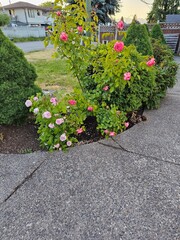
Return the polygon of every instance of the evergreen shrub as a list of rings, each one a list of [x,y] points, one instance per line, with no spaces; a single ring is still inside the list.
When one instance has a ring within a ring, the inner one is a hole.
[[[41,91],[38,87],[33,84],[37,76],[34,68],[31,64],[27,62],[22,51],[15,46],[0,30],[0,100],[1,98],[0,105],[0,124],[8,124],[19,123],[27,116],[28,112],[26,107],[24,103],[27,98],[32,95]]]
[[[162,44],[166,44],[166,43],[163,33],[159,24],[155,24],[152,29],[151,32],[151,37],[155,39],[160,41]]]

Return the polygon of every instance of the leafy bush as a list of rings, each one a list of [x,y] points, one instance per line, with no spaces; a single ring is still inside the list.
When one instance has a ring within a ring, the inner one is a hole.
[[[134,22],[130,25],[130,26],[127,31],[127,33],[126,37],[124,41],[125,45],[128,46],[132,44],[133,45],[135,45],[138,52],[142,53],[142,55],[152,55],[153,53],[152,47],[148,34],[147,30],[145,26],[145,25],[138,24]]]
[[[15,46],[8,38],[4,36],[0,29],[0,99],[1,97],[0,106],[0,124],[7,124],[18,123],[27,116],[28,112],[23,102],[30,96],[36,93],[41,90],[37,88],[34,84],[36,77],[36,73],[34,67],[28,63],[24,56],[22,51]]]
[[[1,13],[0,14],[0,27],[6,25],[10,23],[10,18],[7,14]]]
[[[152,29],[151,32],[151,37],[155,39],[160,41],[162,44],[166,44],[166,43],[163,33],[159,24],[155,24]]]

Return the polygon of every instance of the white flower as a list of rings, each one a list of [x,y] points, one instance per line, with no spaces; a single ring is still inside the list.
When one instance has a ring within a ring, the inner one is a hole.
[[[72,142],[71,141],[67,141],[67,146],[71,146],[72,144]]]
[[[67,138],[65,134],[65,133],[61,135],[60,138],[61,141],[65,141]]]
[[[39,108],[35,108],[33,111],[35,115],[36,114],[39,112]]]
[[[28,107],[31,107],[32,106],[32,102],[30,100],[26,100],[25,104],[27,108]]]

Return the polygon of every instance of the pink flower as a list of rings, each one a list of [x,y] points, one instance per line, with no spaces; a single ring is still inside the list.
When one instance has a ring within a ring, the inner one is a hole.
[[[50,101],[53,105],[57,105],[57,98],[56,97],[52,97],[50,100]]]
[[[27,108],[28,107],[31,107],[32,105],[32,104],[31,100],[26,100],[25,104]]]
[[[62,118],[58,118],[60,119],[56,119],[56,124],[58,125],[62,125],[60,124],[64,123],[64,119]]]
[[[83,128],[80,128],[76,130],[77,134],[81,134],[83,132]]]
[[[60,138],[61,141],[65,141],[67,138],[65,134],[65,133],[61,135]]]
[[[155,60],[156,59],[152,58],[150,60],[145,63],[150,67],[154,65],[155,65]]]
[[[125,74],[124,72],[124,80],[130,80],[131,76],[131,73],[130,72],[126,72]]]
[[[121,40],[120,42],[116,42],[114,45],[114,50],[117,52],[121,52],[122,51],[124,47],[124,44]]]
[[[61,16],[62,13],[59,11],[57,11],[56,14],[57,16]]]
[[[42,116],[44,118],[50,119],[51,117],[51,113],[48,111],[47,111],[43,113]]]
[[[72,144],[72,142],[71,141],[67,141],[67,146],[71,146]]]
[[[52,128],[50,129],[54,128],[55,125],[52,123],[51,122],[48,126],[50,127],[48,128]]]
[[[104,130],[105,135],[106,134],[109,134],[109,130],[105,129],[107,130]]]
[[[77,29],[79,33],[82,33],[83,31],[83,27],[82,26],[78,26]]]
[[[58,143],[54,145],[54,148],[58,149],[60,146],[60,144]]]
[[[121,30],[124,28],[124,23],[121,19],[117,24],[117,28]]]
[[[116,133],[115,132],[111,132],[110,131],[109,136],[111,136],[111,137],[116,135]]]
[[[91,106],[90,106],[86,109],[89,111],[93,111],[93,107]]]
[[[106,86],[102,89],[105,91],[107,91],[109,88],[109,86]]]
[[[34,101],[38,101],[38,97],[36,95],[33,99]]]
[[[39,112],[39,108],[35,108],[33,111],[35,115],[36,114]]]
[[[67,102],[71,105],[76,105],[76,101],[74,100],[70,100]]]
[[[68,39],[68,35],[64,32],[63,31],[60,35],[60,40],[64,41],[65,43]]]
[[[124,124],[127,129],[129,125],[129,122],[125,122]]]

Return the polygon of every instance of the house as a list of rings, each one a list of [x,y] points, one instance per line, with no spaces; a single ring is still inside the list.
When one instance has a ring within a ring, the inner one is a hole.
[[[11,20],[11,23],[19,26],[23,26],[27,25],[32,26],[38,26],[36,25],[43,26],[52,24],[52,20],[49,16],[48,18],[48,12],[45,8],[38,6],[25,2],[18,2],[4,6],[3,7],[3,11],[10,16]]]

